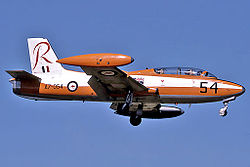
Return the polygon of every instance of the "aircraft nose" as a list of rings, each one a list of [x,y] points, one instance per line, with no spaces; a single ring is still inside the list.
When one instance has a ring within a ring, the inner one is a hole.
[[[224,86],[227,87],[227,95],[237,96],[241,96],[243,93],[244,95],[245,89],[242,85],[231,82],[227,81],[229,82],[226,82]]]
[[[242,91],[238,94],[240,95],[244,94],[246,89],[242,86],[241,85],[242,89]]]
[[[241,88],[241,89],[236,95],[236,96],[240,96],[240,95],[244,94],[245,90],[246,90],[243,86],[239,85]]]

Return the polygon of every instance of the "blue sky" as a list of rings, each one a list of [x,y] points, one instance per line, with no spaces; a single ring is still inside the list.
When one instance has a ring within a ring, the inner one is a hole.
[[[201,166],[205,167],[216,166],[225,166],[229,167],[240,166],[245,167],[250,166],[250,113],[248,104],[250,99],[248,93],[250,80],[249,73],[250,49],[250,1],[246,0],[185,0],[135,1],[129,0],[123,1],[111,0],[99,1],[95,0],[49,1],[21,1],[13,0],[11,1],[1,1],[0,6],[1,53],[0,70],[1,101],[0,120],[0,166],[9,167],[23,166],[27,167],[82,166],[142,166],[146,167],[157,166]],[[128,117],[114,115],[108,103],[80,102],[38,102],[26,100],[15,96],[12,92],[11,84],[7,80],[11,78],[4,70],[15,69],[24,69],[30,71],[30,67],[26,39],[30,37],[47,37],[59,58],[82,54],[106,52],[127,54],[135,58],[134,63],[121,69],[128,70],[138,70],[147,68],[166,66],[191,66],[206,69],[220,78],[242,84],[247,90],[245,94],[230,104],[228,117],[222,118],[217,113],[222,106],[222,102],[192,105],[191,110],[184,105],[185,114],[177,118],[158,120],[143,120],[141,126],[135,128],[130,126]]]

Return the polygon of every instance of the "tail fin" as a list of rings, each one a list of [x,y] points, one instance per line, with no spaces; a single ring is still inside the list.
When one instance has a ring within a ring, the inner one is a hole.
[[[27,38],[28,44],[30,59],[32,74],[36,75],[49,74],[57,74],[61,73],[64,69],[61,65],[61,64],[56,62],[58,59],[52,48],[49,43],[47,39],[41,38]]]

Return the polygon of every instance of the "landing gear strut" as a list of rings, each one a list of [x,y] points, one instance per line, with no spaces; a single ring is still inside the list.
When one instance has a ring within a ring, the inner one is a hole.
[[[133,92],[129,90],[129,91],[126,97],[125,103],[122,108],[122,111],[128,111],[130,106],[132,105],[133,96]]]
[[[142,117],[143,109],[142,111],[143,106],[144,105],[140,104],[139,103],[138,108],[136,112],[132,112],[130,118],[130,122],[133,126],[137,126],[141,123],[142,119]],[[133,100],[133,92],[130,90],[129,90],[127,95],[126,98],[125,102],[121,108],[121,111],[124,112],[129,112],[129,109],[132,104]]]
[[[229,102],[235,100],[236,97],[234,96],[232,97],[231,97],[227,99],[223,100],[224,107],[220,109],[219,114],[219,115],[223,117],[227,115],[228,112],[227,111]]]

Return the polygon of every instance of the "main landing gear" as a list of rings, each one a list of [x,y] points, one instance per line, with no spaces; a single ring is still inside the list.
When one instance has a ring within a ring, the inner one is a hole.
[[[142,121],[143,106],[144,105],[140,104],[139,103],[138,108],[136,112],[132,112],[130,118],[130,123],[134,126],[138,126]],[[132,105],[133,97],[133,92],[129,90],[129,91],[126,98],[125,103],[122,107],[122,111],[129,111],[130,106]]]
[[[130,106],[132,105],[133,96],[133,92],[129,90],[129,91],[126,97],[125,103],[122,108],[122,111],[128,111]]]
[[[227,99],[223,100],[224,107],[220,109],[219,114],[219,115],[223,117],[227,115],[228,112],[227,111],[229,102],[235,100],[236,97],[234,96],[232,97],[231,97]]]
[[[130,119],[130,123],[134,126],[138,126],[142,121],[142,117],[141,119],[143,112],[142,108],[143,110],[143,106],[144,105],[140,104],[139,103],[138,108],[136,112],[131,114]]]
[[[142,120],[142,118],[138,116],[134,115],[136,116],[132,116],[132,114],[130,117],[130,121],[131,125],[136,126],[140,125],[140,124]]]

